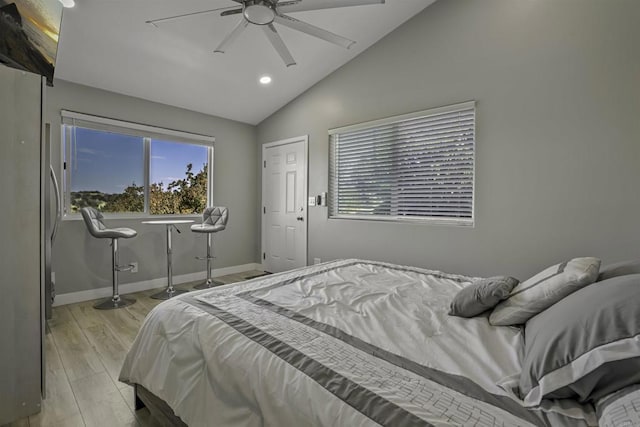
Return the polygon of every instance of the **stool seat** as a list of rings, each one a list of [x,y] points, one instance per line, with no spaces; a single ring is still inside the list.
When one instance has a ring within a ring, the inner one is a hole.
[[[132,238],[138,235],[135,230],[128,228],[118,228],[110,229],[106,228],[108,229],[101,230],[94,234],[93,233],[94,237],[103,238]]]
[[[103,215],[98,211],[92,208],[84,208],[80,211],[91,235],[97,238],[108,238],[112,239],[117,238],[132,238],[138,234],[135,230],[128,228],[107,228],[102,221]]]
[[[196,224],[191,226],[191,230],[192,232],[201,233],[212,233],[224,230],[226,228],[226,224],[220,224],[212,225],[204,223],[202,224]]]

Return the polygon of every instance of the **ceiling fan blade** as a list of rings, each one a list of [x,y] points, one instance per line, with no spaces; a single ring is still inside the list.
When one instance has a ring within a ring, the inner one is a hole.
[[[223,11],[220,15],[222,16],[225,16],[237,14],[242,13],[243,9],[242,8],[239,8],[235,9]]]
[[[219,8],[214,9],[184,14],[157,19],[145,21],[145,23],[150,24],[157,27],[157,24],[171,21],[185,18],[200,15],[208,14],[220,11],[224,11],[228,9],[237,8],[234,6],[229,7]]]
[[[279,13],[285,13],[307,11],[318,10],[322,9],[335,8],[356,6],[376,4],[384,4],[386,0],[306,0],[308,1],[300,0],[293,0],[291,1],[284,1],[277,4],[277,9]]]
[[[286,65],[288,67],[293,65],[297,65],[295,61],[273,24],[263,25],[262,27],[265,34]]]
[[[225,53],[226,49],[231,45],[246,28],[250,23],[243,18],[234,29],[227,36],[220,44],[215,50],[214,52],[219,53]]]
[[[285,15],[278,14],[274,19],[274,22],[321,39],[348,49],[356,42],[351,40],[310,24]]]

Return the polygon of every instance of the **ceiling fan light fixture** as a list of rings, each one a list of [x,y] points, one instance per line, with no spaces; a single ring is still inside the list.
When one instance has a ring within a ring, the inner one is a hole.
[[[271,83],[272,82],[272,78],[271,77],[267,75],[264,75],[259,78],[259,82],[263,85],[267,85]]]
[[[257,0],[253,1],[248,1],[244,3],[243,15],[247,21],[253,24],[260,25],[267,25],[273,22],[276,13],[270,2],[262,0]]]
[[[353,45],[355,41],[287,15],[290,12],[298,12],[378,4],[384,4],[386,0],[232,0],[238,5],[183,14],[152,20],[146,22],[155,26],[161,22],[166,22],[189,17],[221,11],[220,16],[231,16],[242,14],[242,18],[233,29],[215,49],[215,53],[224,53],[245,30],[251,24],[260,26],[265,36],[287,67],[294,66],[296,62],[276,28],[276,24],[281,25],[342,47],[348,49]],[[58,0],[63,3],[75,0]],[[262,84],[269,84],[267,81]]]

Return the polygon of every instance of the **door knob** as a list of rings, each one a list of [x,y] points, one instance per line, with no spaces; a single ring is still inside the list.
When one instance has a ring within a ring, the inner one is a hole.
[[[299,221],[304,221],[304,217],[302,216],[298,216],[297,219]]]

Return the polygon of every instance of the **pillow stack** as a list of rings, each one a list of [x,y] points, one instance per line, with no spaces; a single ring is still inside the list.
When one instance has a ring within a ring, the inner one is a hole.
[[[501,277],[480,280],[460,291],[451,304],[451,314],[464,317],[472,317],[495,306],[489,317],[489,322],[494,326],[524,325],[525,344],[523,366],[519,381],[519,391],[526,407],[537,407],[544,399],[573,399],[582,402],[593,402],[624,388],[640,384],[640,260],[612,264],[600,270],[600,259],[585,257],[552,266],[520,284],[515,279]]]
[[[528,321],[525,330],[525,354],[519,386],[525,405],[529,407],[539,405],[543,399],[576,399],[582,402],[593,401],[632,384],[640,383],[640,273],[610,278],[578,290]]]
[[[629,386],[640,383],[640,261],[630,261],[609,265],[600,270],[600,261],[594,258],[579,258],[562,265],[552,267],[514,288],[509,299],[497,306],[490,318],[497,323],[526,320],[523,368],[519,382],[519,391],[526,407],[537,407],[544,399],[573,399],[582,402],[595,402],[603,397]],[[537,294],[541,300],[518,312],[517,308],[522,301],[509,301],[519,293]],[[542,294],[535,288],[541,285],[547,290]],[[543,307],[538,313],[529,314]]]

